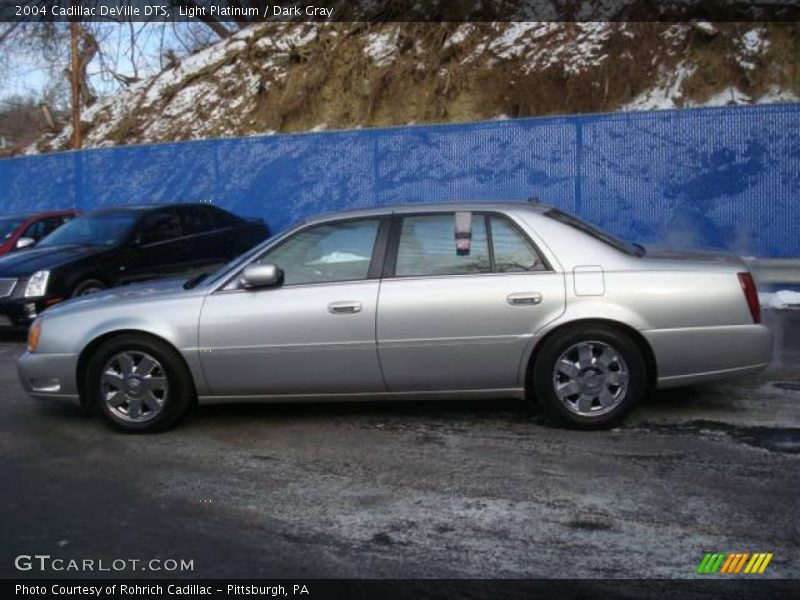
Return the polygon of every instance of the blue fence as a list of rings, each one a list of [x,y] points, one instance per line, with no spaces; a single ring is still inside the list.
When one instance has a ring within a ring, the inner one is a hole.
[[[312,213],[379,204],[467,199],[496,200],[521,199],[533,196],[584,217],[624,237],[646,243],[723,248],[761,257],[800,257],[800,104],[526,119],[460,124],[268,136],[100,149],[0,160],[1,210],[15,213],[67,206],[85,210],[104,205],[174,201],[209,201],[243,215],[264,216],[276,232]]]

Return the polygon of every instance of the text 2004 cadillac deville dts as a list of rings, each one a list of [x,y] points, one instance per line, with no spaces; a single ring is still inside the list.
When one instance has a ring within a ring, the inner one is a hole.
[[[31,327],[27,352],[19,359],[19,374],[26,391],[39,398],[67,398],[98,409],[111,424],[129,432],[167,429],[184,416],[196,397],[199,402],[507,397],[535,399],[547,416],[580,428],[606,428],[627,413],[649,390],[756,372],[770,362],[771,334],[761,323],[754,281],[742,261],[730,256],[650,251],[618,240],[558,210],[539,204],[470,203],[370,209],[318,217],[261,245],[203,279],[115,289],[64,303],[46,311]]]

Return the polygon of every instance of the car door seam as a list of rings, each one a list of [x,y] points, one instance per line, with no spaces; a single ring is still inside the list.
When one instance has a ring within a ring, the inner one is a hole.
[[[378,322],[380,310],[380,299],[383,283],[382,277],[378,282],[378,287],[376,299],[374,319],[374,345],[379,369],[385,392],[389,391],[388,384],[384,370],[378,341]]]

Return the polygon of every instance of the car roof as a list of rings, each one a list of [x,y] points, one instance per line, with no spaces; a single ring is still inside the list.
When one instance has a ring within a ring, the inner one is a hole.
[[[334,220],[338,218],[352,218],[387,215],[392,214],[410,214],[423,212],[444,212],[463,211],[478,212],[483,211],[524,210],[543,213],[552,208],[552,206],[533,201],[456,201],[454,202],[426,203],[412,203],[408,204],[379,206],[324,213],[315,216],[306,220],[305,223]]]
[[[68,214],[80,212],[78,209],[70,208],[68,209],[60,209],[44,211],[39,212],[32,215],[33,216],[44,216],[49,215]]]
[[[131,212],[140,213],[160,209],[191,206],[210,206],[209,204],[199,203],[163,203],[143,204],[117,205],[98,208],[91,211],[86,214],[107,214],[127,212]]]
[[[43,218],[49,216],[53,216],[65,214],[73,214],[79,212],[75,209],[60,209],[62,210],[41,211],[30,213],[22,213],[0,214],[0,219],[25,219],[25,220],[37,218]]]

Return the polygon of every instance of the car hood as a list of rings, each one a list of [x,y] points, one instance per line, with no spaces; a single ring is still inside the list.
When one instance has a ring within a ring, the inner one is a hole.
[[[646,249],[645,259],[700,262],[711,263],[716,263],[735,266],[744,266],[745,264],[741,257],[735,255],[730,253],[710,251],[692,250],[684,250],[665,248],[652,247],[648,246]]]
[[[122,286],[86,296],[75,298],[51,307],[46,311],[46,315],[55,315],[86,310],[100,309],[113,304],[118,304],[127,302],[131,303],[154,300],[190,293],[183,289],[184,279],[170,279],[168,280],[160,280],[139,284]]]
[[[0,277],[23,277],[28,276],[39,270],[52,269],[64,265],[81,258],[103,252],[106,248],[97,246],[75,245],[68,246],[36,247],[7,254],[0,257]]]

